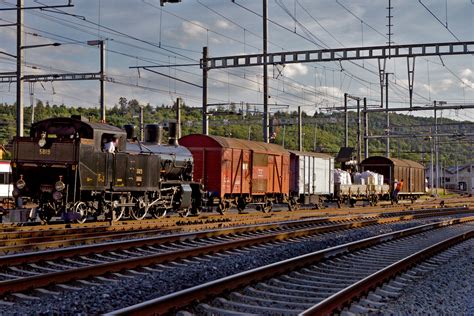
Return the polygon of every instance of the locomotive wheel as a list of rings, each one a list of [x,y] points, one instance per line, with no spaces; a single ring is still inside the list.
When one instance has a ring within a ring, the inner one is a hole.
[[[167,209],[165,208],[155,208],[151,213],[153,217],[157,219],[161,218],[165,216],[167,212]]]
[[[126,210],[126,207],[124,206],[120,207],[115,207],[113,210],[113,215],[112,220],[115,222],[119,221],[124,215]],[[120,200],[121,203],[126,203],[126,197],[121,197]]]
[[[41,224],[46,225],[44,224],[49,224],[50,221],[52,217],[50,213],[48,212],[40,211],[42,212],[38,212],[38,215],[41,221]]]
[[[74,207],[74,211],[76,214],[76,219],[75,219],[77,223],[81,223],[81,224],[86,222],[88,215],[88,207],[86,203],[81,201],[80,201],[76,203]]]
[[[145,218],[148,212],[148,207],[141,205],[145,203],[139,203],[143,201],[142,200],[140,197],[137,201],[137,199],[132,197],[132,201],[135,202],[140,202],[135,206],[130,209],[130,213],[133,218],[137,220],[141,220]]]
[[[185,208],[187,209],[184,209],[178,212],[179,216],[182,217],[187,217],[191,215],[191,209],[189,208]]]
[[[148,211],[145,207],[141,208],[135,207],[131,209],[131,213],[132,217],[136,220],[141,220],[145,218],[148,212]]]

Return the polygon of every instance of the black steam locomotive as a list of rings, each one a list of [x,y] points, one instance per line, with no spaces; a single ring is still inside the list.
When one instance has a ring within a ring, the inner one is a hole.
[[[173,210],[185,215],[200,212],[202,200],[201,184],[192,181],[193,163],[192,154],[184,147],[178,145],[176,138],[176,124],[171,122],[169,126],[169,145],[160,145],[161,127],[157,125],[147,125],[145,132],[147,137],[145,142],[138,142],[134,136],[133,129],[129,127],[126,132],[116,127],[103,123],[94,123],[80,117],[68,118],[52,118],[35,123],[31,129],[29,137],[15,137],[12,164],[14,187],[13,196],[18,200],[28,198],[38,205],[37,212],[41,220],[47,222],[54,216],[61,216],[65,219],[85,222],[88,217],[97,217],[103,215],[112,220],[118,220],[125,217],[142,219],[149,214],[155,217],[160,217]],[[105,152],[103,146],[113,138],[117,140],[115,152]]]

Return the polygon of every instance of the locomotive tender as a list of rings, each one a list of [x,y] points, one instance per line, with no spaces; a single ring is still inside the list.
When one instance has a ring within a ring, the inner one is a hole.
[[[164,146],[157,143],[157,137],[151,137],[150,142],[140,143],[135,140],[123,130],[104,123],[94,123],[80,117],[67,118],[50,118],[33,124],[29,137],[16,137],[13,142],[12,172],[14,181],[14,198],[29,198],[38,205],[37,212],[41,220],[47,222],[54,216],[62,216],[67,220],[85,221],[90,216],[104,215],[112,220],[118,220],[124,216],[142,220],[148,213],[155,217],[163,216],[167,211],[174,210],[186,214],[199,211],[201,207],[201,186],[192,180],[193,166],[193,157],[187,149],[178,145],[173,132],[177,129],[170,127],[170,144]],[[104,152],[104,145],[113,138],[118,140],[116,153]],[[151,125],[147,134],[151,135],[158,130]]]

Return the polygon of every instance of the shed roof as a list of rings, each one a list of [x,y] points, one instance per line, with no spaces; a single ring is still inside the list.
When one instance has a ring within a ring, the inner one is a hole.
[[[361,162],[361,165],[368,164],[375,164],[379,163],[386,164],[391,164],[395,166],[401,166],[415,168],[419,168],[424,169],[423,165],[417,162],[410,160],[407,159],[389,158],[381,156],[373,156],[366,159]]]
[[[182,137],[179,142],[185,142],[186,139],[195,139],[196,141],[200,138],[206,138],[211,140],[218,146],[222,148],[230,148],[250,150],[265,153],[285,154],[289,156],[289,152],[279,145],[275,144],[239,139],[219,136],[198,134],[193,134]],[[193,147],[199,147],[199,143],[196,142],[196,146]]]

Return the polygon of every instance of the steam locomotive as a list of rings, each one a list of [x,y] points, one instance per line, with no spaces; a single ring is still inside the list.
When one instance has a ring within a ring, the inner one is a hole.
[[[202,202],[202,188],[200,184],[192,181],[193,169],[193,157],[189,150],[178,145],[176,138],[176,123],[169,122],[169,141],[166,146],[159,143],[161,132],[159,125],[147,125],[146,132],[147,138],[145,142],[136,141],[133,128],[128,125],[127,132],[107,124],[90,122],[82,117],[74,116],[70,118],[51,118],[33,124],[29,137],[16,137],[13,142],[12,172],[14,181],[13,196],[20,201],[27,197],[38,205],[37,214],[42,221],[49,222],[53,216],[61,216],[66,220],[73,220],[82,223],[89,217],[97,217],[103,214],[113,222],[125,217],[142,219],[149,214],[157,218],[165,215],[168,211],[173,210],[183,215],[200,212]],[[104,145],[113,138],[118,139],[116,153],[104,152]]]

